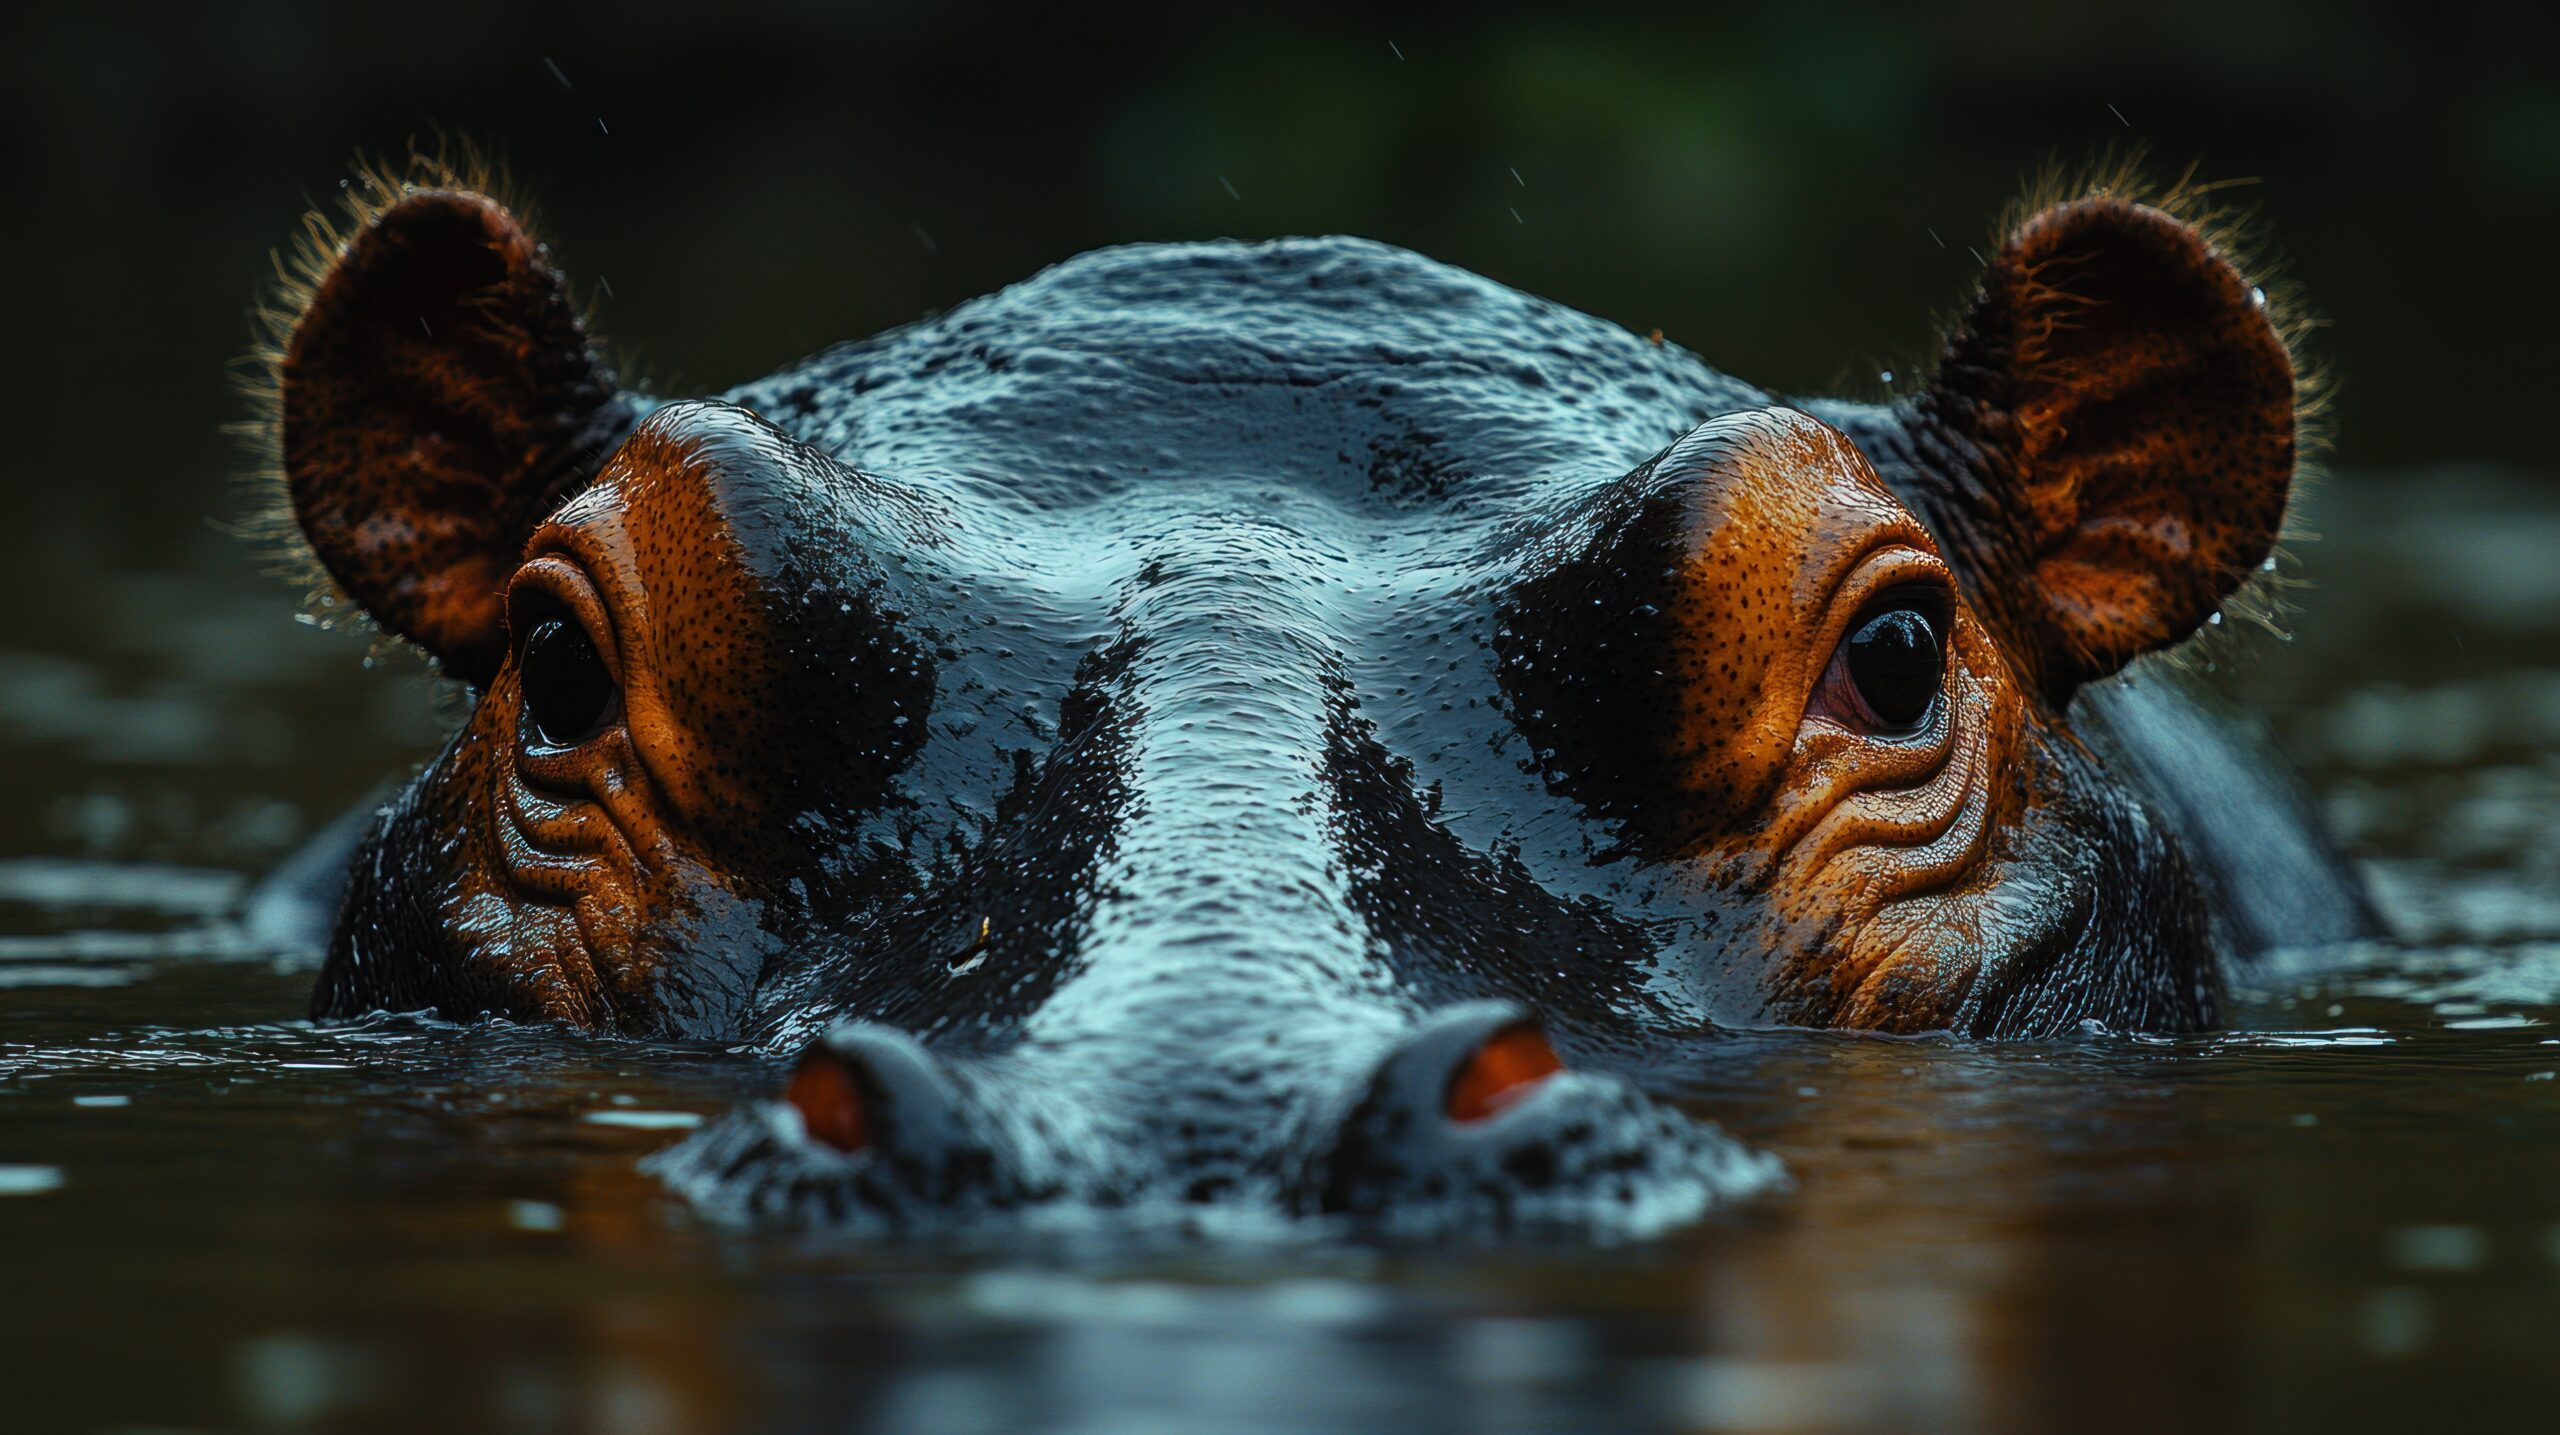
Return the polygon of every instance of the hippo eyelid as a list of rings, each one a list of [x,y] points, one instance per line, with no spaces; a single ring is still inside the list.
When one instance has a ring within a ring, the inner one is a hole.
[[[546,553],[526,560],[509,583],[506,600],[509,651],[513,651],[529,635],[531,626],[545,617],[569,617],[583,626],[618,684],[624,677],[614,622],[600,591],[577,562],[559,553]]]

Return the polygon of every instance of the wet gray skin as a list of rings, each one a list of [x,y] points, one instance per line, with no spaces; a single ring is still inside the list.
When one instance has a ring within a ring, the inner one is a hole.
[[[513,576],[497,632],[454,619],[383,568],[444,561],[403,535],[387,558],[334,516],[438,503],[412,449],[353,460],[317,390],[369,362],[407,377],[357,387],[374,424],[446,435],[476,420],[426,361],[382,364],[361,341],[369,295],[477,316],[557,278],[511,251],[486,202],[423,193],[382,215],[323,281],[285,359],[284,466],[317,554],[348,594],[474,686],[474,715],[353,854],[314,1008],[326,1018],[384,1008],[572,1022],[638,1037],[723,1038],[839,1076],[861,1111],[858,1139],[827,1141],[806,1102],[751,1102],[653,1163],[711,1218],[883,1231],[1043,1219],[1331,1219],[1396,1230],[1649,1232],[1784,1184],[1776,1164],[1644,1094],[1714,1062],[1719,1028],[1829,1020],[1772,974],[1865,939],[1747,855],[1772,801],[1712,815],[1664,775],[1696,709],[1676,645],[1688,494],[1765,471],[1771,439],[1836,431],[1671,347],[1390,247],[1349,239],[1136,247],[1088,255],[931,322],[828,352],[709,401],[662,402],[619,390],[587,349],[552,350],[547,310],[488,341],[541,359],[494,387],[541,420],[458,459],[505,501],[468,509]],[[1959,889],[1979,897],[1928,929],[1973,958],[1944,992],[1911,987],[1915,1024],[1989,1036],[2213,1024],[2223,965],[2284,927],[2296,941],[2357,931],[2363,904],[2286,793],[2175,700],[2051,677],[2022,636],[1983,628],[2008,654],[1984,673],[2021,689],[2011,749],[1963,810],[1991,813]],[[1948,467],[1987,450],[1902,408],[1811,403],[1947,545],[1967,602],[1983,587]],[[1489,1041],[1539,1028],[1565,1068],[1466,1111],[1455,1090]],[[575,733],[543,628],[586,620],[616,693]],[[1945,698],[1903,740],[1961,747],[1970,708]],[[592,610],[522,575],[548,555],[581,571]]]

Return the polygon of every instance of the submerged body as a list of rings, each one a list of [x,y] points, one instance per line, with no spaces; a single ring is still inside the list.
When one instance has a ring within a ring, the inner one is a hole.
[[[398,194],[323,262],[281,357],[281,459],[303,529],[341,587],[479,692],[471,719],[365,840],[314,1002],[320,1016],[423,1007],[808,1052],[786,1095],[705,1134],[670,1169],[713,1209],[835,1221],[1154,1197],[1381,1216],[1623,1212],[1654,1222],[1768,1181],[1767,1166],[1639,1094],[1628,1074],[1705,1056],[1716,1028],[1769,1023],[2000,1035],[2212,1024],[2222,966],[2286,922],[2295,941],[2351,932],[2361,905],[2279,787],[2181,784],[2227,755],[2172,696],[2115,693],[2125,661],[2178,642],[2256,570],[2274,543],[2296,459],[2291,360],[2245,282],[2190,228],[2158,211],[2098,198],[2036,216],[2005,249],[1931,391],[1899,407],[1781,400],[1667,346],[1393,248],[1349,239],[1133,247],[1088,255],[934,321],[826,353],[713,400],[664,403],[618,389],[579,333],[541,251],[497,204],[461,191]]]

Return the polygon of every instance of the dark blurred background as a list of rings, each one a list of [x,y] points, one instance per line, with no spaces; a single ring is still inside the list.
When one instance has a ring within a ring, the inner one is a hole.
[[[310,1],[148,13],[99,4],[0,19],[0,179],[14,221],[0,226],[11,500],[0,571],[0,729],[88,765],[42,799],[0,794],[0,824],[41,846],[103,843],[76,812],[88,786],[153,766],[342,764],[339,789],[382,767],[380,720],[323,722],[281,670],[306,660],[238,637],[293,605],[210,520],[237,513],[233,369],[269,256],[361,151],[392,154],[443,129],[504,155],[614,342],[665,392],[712,389],[990,290],[1089,247],[1133,240],[1349,231],[1397,242],[1691,347],[1730,371],[1783,391],[1860,388],[1928,356],[1936,316],[1962,298],[1994,217],[2039,167],[2147,145],[2159,169],[2240,180],[2324,328],[2316,352],[2340,374],[2338,468],[2351,474],[2544,461],[2544,362],[2560,281],[2544,253],[2560,213],[2560,26],[2525,7],[2190,3],[2072,10],[2042,4],[1614,13],[1602,7],[1472,7],[1465,19],[1384,18],[1367,6],[1168,10],[1112,20],[888,4],[361,7]],[[218,813],[177,812],[163,826],[193,832]],[[207,694],[242,693],[247,709],[206,712]]]

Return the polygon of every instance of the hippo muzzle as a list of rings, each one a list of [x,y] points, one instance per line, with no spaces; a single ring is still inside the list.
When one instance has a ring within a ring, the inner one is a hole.
[[[1364,1230],[1410,1235],[1541,1230],[1616,1237],[1645,1236],[1785,1184],[1777,1162],[1646,1096],[1617,1075],[1564,1070],[1518,1006],[1484,1001],[1451,1008],[1388,1043],[1348,1042],[1323,1069],[1238,1069],[1235,1089],[1173,1098],[1148,1088],[1138,1110],[1110,1105],[1142,1084],[1102,1080],[1074,1048],[1022,1050],[997,1059],[947,1060],[904,1033],[855,1021],[833,1027],[807,1055],[784,1097],[740,1110],[657,1159],[653,1168],[711,1218],[743,1224],[944,1231],[1048,1208],[1071,1225],[1104,1211],[1145,1228],[1252,1227],[1275,1217],[1328,1217]]]

